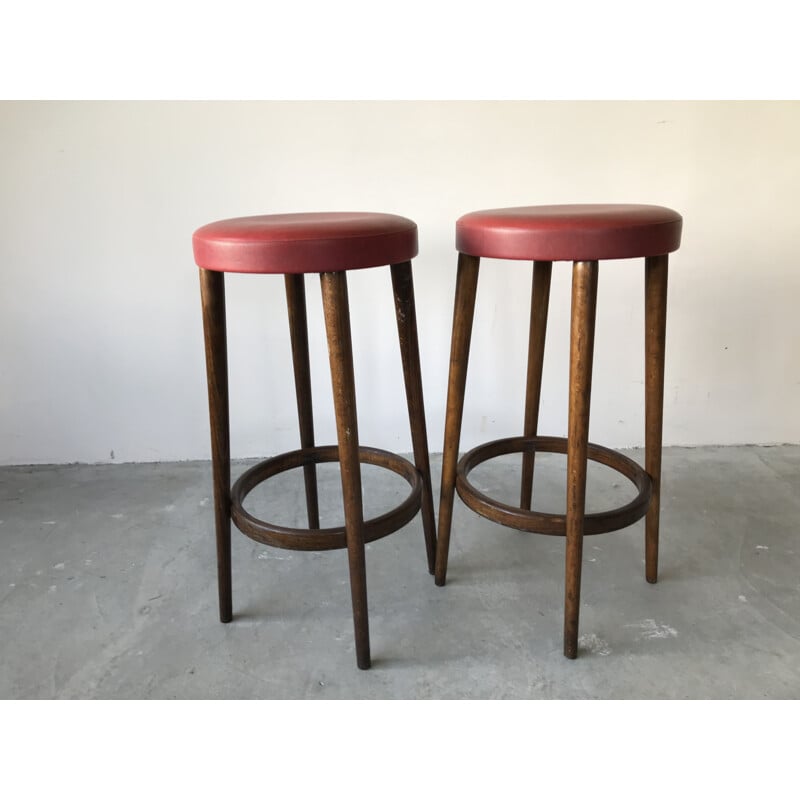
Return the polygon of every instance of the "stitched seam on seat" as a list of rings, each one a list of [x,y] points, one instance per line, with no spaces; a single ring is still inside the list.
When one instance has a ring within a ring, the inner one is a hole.
[[[372,234],[349,234],[336,237],[316,238],[294,238],[278,239],[272,238],[268,240],[248,239],[244,239],[237,237],[201,239],[203,241],[212,242],[216,244],[223,243],[262,245],[290,243],[308,243],[313,242],[317,243],[334,242],[352,239],[373,239],[377,238],[411,234],[416,230],[416,226],[405,230]]]

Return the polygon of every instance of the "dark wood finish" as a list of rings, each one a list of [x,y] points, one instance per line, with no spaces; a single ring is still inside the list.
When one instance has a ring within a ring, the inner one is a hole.
[[[439,586],[445,586],[458,456],[469,353],[480,259],[460,252],[459,256],[454,308],[443,453],[438,536],[435,571],[435,583]]]
[[[279,473],[311,463],[339,462],[339,450],[335,445],[291,451],[260,462],[241,475],[231,490],[231,515],[234,523],[244,534],[261,543],[286,549],[314,551],[347,548],[346,526],[312,530],[284,527],[258,519],[244,509],[244,501],[253,488]],[[410,494],[402,504],[378,517],[364,522],[364,542],[374,541],[398,530],[412,520],[420,509],[423,489],[423,482],[418,470],[411,462],[395,454],[374,448],[359,447],[359,460],[394,472],[404,478],[411,488]]]
[[[224,623],[232,621],[231,534],[230,503],[230,459],[228,381],[224,273],[199,269],[206,359],[212,458],[220,620]]]
[[[566,533],[566,579],[564,635],[564,654],[569,658],[577,658],[583,537],[592,369],[598,273],[598,261],[576,261],[573,266],[570,348],[569,408],[568,419]]]
[[[524,437],[533,437],[537,434],[548,311],[552,266],[551,261],[534,261],[533,268],[530,327],[529,334],[526,398],[524,418]],[[522,461],[521,498],[520,505],[521,509],[531,509],[533,484],[535,450],[523,451]]]
[[[408,410],[415,463],[421,477],[423,486],[421,510],[429,573],[434,575],[436,551],[436,535],[424,404],[411,262],[391,265],[391,271],[400,349],[403,367]]]
[[[481,516],[508,527],[527,532],[559,536],[566,536],[566,515],[527,510],[505,504],[479,491],[468,480],[469,473],[480,464],[494,457],[533,449],[537,452],[567,453],[567,439],[559,437],[514,437],[497,440],[478,446],[464,455],[458,463],[456,488],[464,503]],[[646,471],[634,461],[613,450],[590,443],[586,446],[588,458],[616,470],[631,481],[638,490],[637,496],[627,504],[617,509],[584,515],[583,535],[602,534],[629,526],[647,513],[652,493],[652,482]]]
[[[346,272],[320,273],[323,305],[327,333],[338,441],[353,611],[357,664],[360,669],[367,669],[371,666],[369,635],[364,541],[364,528],[354,374],[346,276]]]
[[[285,283],[298,414],[301,448],[314,448],[314,435],[313,412],[309,354],[304,274],[286,274]],[[303,466],[309,529],[319,529],[319,518],[316,467],[314,463],[308,463]]]
[[[663,403],[668,269],[668,255],[661,255],[647,258],[645,262],[645,407],[645,468],[651,477],[653,485],[653,496],[646,520],[646,581],[656,584],[658,571],[659,525],[660,509]]]

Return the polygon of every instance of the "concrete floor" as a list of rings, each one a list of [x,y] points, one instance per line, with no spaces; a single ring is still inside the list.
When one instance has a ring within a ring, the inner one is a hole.
[[[367,547],[373,669],[363,673],[355,664],[345,551],[305,553],[266,548],[234,533],[234,622],[223,626],[217,618],[209,463],[2,468],[0,474],[0,698],[799,698],[800,678],[800,446],[682,449],[665,449],[660,583],[652,587],[643,579],[643,525],[585,540],[580,657],[572,662],[562,656],[563,539],[518,533],[487,522],[457,503],[447,588],[436,588],[426,569],[419,517],[401,531]],[[303,525],[302,474],[295,470],[254,491],[252,509],[267,520]],[[509,456],[478,467],[473,482],[510,503],[517,492],[519,461]],[[363,469],[368,517],[392,507],[404,496],[403,481],[367,466]],[[564,459],[544,454],[537,463],[536,504],[551,511],[563,502]],[[590,471],[589,509],[611,508],[634,493],[618,475],[598,466]],[[319,467],[323,525],[341,517],[335,464]],[[438,482],[440,459],[435,457],[434,480]]]

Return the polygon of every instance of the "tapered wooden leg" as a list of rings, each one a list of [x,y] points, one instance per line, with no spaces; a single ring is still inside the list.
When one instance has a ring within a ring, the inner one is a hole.
[[[314,447],[314,430],[307,325],[306,304],[303,274],[285,274],[285,282],[296,393],[301,445],[302,449]],[[318,495],[315,464],[307,464],[303,466],[309,529],[319,529]]]
[[[454,310],[443,453],[438,536],[435,573],[435,583],[439,586],[445,586],[458,456],[464,401],[464,396],[480,258],[459,253]]]
[[[400,348],[403,367],[415,464],[422,478],[423,486],[421,511],[429,573],[435,574],[436,537],[427,436],[424,407],[411,261],[391,266],[391,270]]]
[[[225,623],[230,622],[232,618],[230,483],[229,413],[224,273],[199,269],[205,345],[212,456],[220,621]]]
[[[645,370],[646,396],[645,469],[651,477],[653,488],[651,501],[646,518],[646,581],[656,584],[658,571],[659,527],[660,507],[664,373],[668,267],[668,255],[647,258],[645,264]]]
[[[336,418],[341,476],[354,622],[357,663],[359,668],[367,669],[371,666],[369,635],[363,523],[363,513],[355,389],[346,272],[320,274],[324,313],[326,325]]]
[[[583,535],[587,466],[587,454],[598,269],[598,261],[580,261],[573,264],[570,352],[569,404],[567,459],[566,550],[566,583],[565,600],[564,655],[569,658],[577,658]]]
[[[545,342],[552,266],[552,261],[535,261],[533,267],[531,310],[529,338],[526,398],[524,422],[524,436],[529,437],[537,435]],[[535,451],[525,451],[522,458],[521,500],[520,508],[531,510]]]

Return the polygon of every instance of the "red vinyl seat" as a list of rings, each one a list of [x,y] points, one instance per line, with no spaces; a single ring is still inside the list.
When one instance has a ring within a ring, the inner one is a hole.
[[[409,219],[391,214],[358,212],[332,212],[328,213],[300,213],[253,216],[216,221],[200,228],[193,235],[194,259],[200,268],[222,272],[290,274],[332,272],[402,263],[413,259],[418,253],[417,225]]]
[[[559,261],[619,259],[661,255],[676,251],[680,244],[682,218],[677,212],[665,207],[649,205],[553,205],[507,208],[476,211],[461,217],[456,223],[456,247],[458,251],[474,256],[504,259]]]

